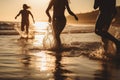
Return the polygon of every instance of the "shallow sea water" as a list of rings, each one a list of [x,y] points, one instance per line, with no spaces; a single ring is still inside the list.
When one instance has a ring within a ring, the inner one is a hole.
[[[71,34],[71,32],[65,33],[61,35],[62,43],[66,45],[71,46],[77,47],[77,49],[72,49],[65,51],[58,52],[47,50],[44,49],[42,44],[44,44],[42,42],[44,35],[36,34],[34,39],[21,39],[19,35],[0,35],[0,80],[120,80],[120,63],[118,62],[114,62],[104,61],[97,59],[93,59],[82,54],[98,54],[99,57],[102,52],[102,48],[101,41],[100,37],[95,34],[93,28],[92,29],[89,27],[91,31],[88,30],[87,32],[75,33],[74,30]],[[82,27],[81,30],[86,31],[85,28]],[[75,28],[78,29],[78,26]]]

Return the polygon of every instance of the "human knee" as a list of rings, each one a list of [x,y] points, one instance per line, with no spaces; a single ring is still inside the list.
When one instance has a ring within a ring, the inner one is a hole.
[[[105,30],[95,30],[95,33],[103,37],[104,36],[109,33]]]
[[[101,35],[102,31],[100,30],[95,30],[95,33],[99,35]]]

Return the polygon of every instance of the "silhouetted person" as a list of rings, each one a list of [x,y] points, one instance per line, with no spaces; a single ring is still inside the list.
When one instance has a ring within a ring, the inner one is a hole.
[[[108,32],[108,30],[112,21],[115,16],[117,12],[116,7],[116,0],[95,0],[94,5],[94,9],[95,9],[99,8],[100,12],[100,13],[96,22],[95,33],[99,35],[105,40],[106,39],[110,40],[115,43],[116,47],[117,51],[118,50],[120,49],[120,41],[119,41],[113,36]]]
[[[23,4],[23,10],[20,10],[20,11],[15,18],[16,20],[17,18],[21,13],[22,20],[21,18],[21,31],[24,31],[26,26],[26,32],[28,36],[29,30],[29,23],[30,25],[29,20],[29,16],[30,14],[33,20],[33,23],[34,21],[35,23],[34,18],[32,14],[28,9],[30,8],[27,4]]]
[[[69,6],[68,1],[69,0],[51,0],[47,9],[46,8],[46,13],[49,18],[49,22],[53,21],[52,22],[54,35],[56,43],[56,49],[58,49],[62,46],[61,45],[60,35],[64,28],[66,24],[66,18],[64,14],[65,13],[65,9],[67,9],[67,11],[68,11],[70,15],[74,16],[75,19],[78,20],[77,16],[72,12]],[[51,16],[49,12],[49,11],[53,6],[53,16],[51,19]]]

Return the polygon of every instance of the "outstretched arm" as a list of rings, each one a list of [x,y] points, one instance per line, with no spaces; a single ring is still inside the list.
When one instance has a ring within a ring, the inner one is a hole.
[[[21,14],[21,10],[16,16],[15,19],[17,19],[17,17]]]
[[[32,13],[30,11],[30,14],[33,20],[33,23],[35,23],[35,21]]]
[[[78,17],[72,12],[70,8],[67,0],[66,1],[66,6],[67,10],[70,15],[74,16],[75,19],[78,20]]]
[[[49,18],[49,20],[47,21],[51,22],[52,21],[49,11],[52,7],[54,2],[54,0],[51,0],[49,4],[47,10],[46,8],[46,13]]]
[[[99,6],[99,0],[95,0],[94,3],[94,9],[97,9]]]

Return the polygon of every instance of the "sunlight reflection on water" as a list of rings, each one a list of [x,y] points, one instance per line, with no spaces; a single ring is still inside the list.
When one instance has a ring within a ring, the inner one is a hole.
[[[46,53],[45,51],[41,51],[43,52],[39,52],[35,54],[37,56],[36,61],[36,67],[39,68],[40,72],[41,71],[51,70],[54,69],[55,66],[54,65],[55,58],[54,57],[47,54]]]
[[[43,40],[45,36],[43,35],[35,35],[35,38],[33,44],[35,46],[39,46],[43,47]]]
[[[35,28],[35,33],[34,37],[35,35],[33,45],[36,46],[38,46],[46,49],[51,48],[54,43],[53,36],[51,28],[51,24],[47,22],[35,22],[37,23],[33,24],[35,26],[34,30]]]
[[[99,48],[101,46],[100,42],[100,38],[96,36],[93,32],[89,33],[69,33],[69,36],[66,29],[66,33],[61,35],[62,37],[62,42],[67,44],[71,43],[71,45],[78,46],[79,46],[79,49],[77,50],[71,49],[73,50],[68,51],[58,52],[50,51],[43,49],[43,44],[44,36],[45,38],[47,31],[47,27],[50,25],[46,22],[39,22],[41,23],[36,23],[36,27],[34,24],[34,29],[35,33],[34,35],[34,39],[19,39],[20,36],[16,35],[13,36],[9,35],[4,36],[0,36],[0,42],[1,40],[0,47],[0,80],[99,80],[99,79],[103,80],[107,80],[110,78],[112,79],[119,80],[119,76],[118,73],[120,73],[120,69],[119,66],[113,64],[108,62],[108,63],[96,60],[92,60],[87,57],[83,56],[82,53],[92,54],[92,52],[93,52],[99,56],[100,54],[100,52],[96,52]],[[72,26],[69,27],[69,28],[73,27],[72,28],[71,30],[76,29],[76,27]],[[80,27],[79,27],[77,27],[77,30],[80,28],[80,32],[82,30],[80,25]],[[35,47],[39,47],[41,49],[35,49]],[[83,27],[81,27],[85,30],[87,28]],[[50,39],[51,38],[51,34],[49,34]],[[94,29],[94,28],[89,27],[89,28]],[[89,30],[88,27],[87,30]],[[48,43],[50,42],[49,40]]]

